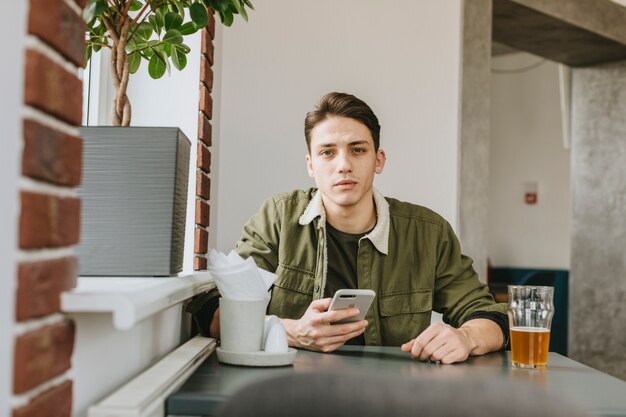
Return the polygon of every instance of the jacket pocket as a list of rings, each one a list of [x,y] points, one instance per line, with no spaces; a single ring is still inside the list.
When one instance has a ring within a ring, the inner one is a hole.
[[[381,315],[384,317],[396,316],[394,315],[421,313],[430,312],[432,309],[432,289],[418,289],[404,292],[398,292],[387,294],[380,294],[378,301]]]
[[[279,265],[276,271],[277,279],[275,280],[270,302],[268,308],[268,314],[276,315],[281,318],[299,319],[304,313],[309,306],[313,299],[314,281],[314,273],[300,268],[283,265]]]
[[[390,346],[398,346],[416,337],[430,325],[432,305],[432,290],[428,289],[418,289],[409,291],[381,294],[378,298],[378,304],[381,316],[381,333],[383,345]]]

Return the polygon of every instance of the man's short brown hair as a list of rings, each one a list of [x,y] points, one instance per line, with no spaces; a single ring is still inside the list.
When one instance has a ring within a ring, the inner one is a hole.
[[[307,147],[310,153],[311,132],[317,124],[333,116],[340,116],[350,118],[362,123],[369,129],[373,139],[375,150],[378,151],[380,140],[380,126],[377,118],[373,111],[365,102],[354,96],[349,94],[336,92],[332,92],[323,96],[314,111],[307,113],[305,120],[305,126],[304,130]]]

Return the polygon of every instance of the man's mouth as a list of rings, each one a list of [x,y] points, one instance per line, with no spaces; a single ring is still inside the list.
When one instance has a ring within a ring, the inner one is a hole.
[[[335,184],[336,187],[344,189],[345,188],[350,188],[356,185],[357,184],[355,181],[347,180],[343,180],[336,183]]]

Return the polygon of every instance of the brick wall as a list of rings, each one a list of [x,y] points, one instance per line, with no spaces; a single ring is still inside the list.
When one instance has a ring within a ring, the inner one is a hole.
[[[202,52],[200,68],[200,87],[198,121],[198,133],[196,183],[195,229],[194,242],[194,270],[206,270],[207,264],[206,256],[208,244],[208,234],[210,211],[209,201],[210,197],[210,181],[209,177],[211,162],[212,127],[211,123],[213,102],[211,96],[213,85],[213,72],[212,67],[214,60],[214,50],[213,41],[215,34],[215,20],[213,11],[209,10],[210,23],[208,27],[202,31]]]
[[[71,416],[72,382],[69,378],[75,333],[74,323],[60,312],[60,293],[76,286],[77,260],[71,248],[79,242],[80,202],[74,190],[80,184],[82,145],[78,130],[82,117],[82,83],[78,76],[84,57],[84,42],[85,24],[80,16],[87,0],[29,0],[27,31],[25,46],[25,75],[22,132],[23,147],[21,165],[20,208],[17,245],[18,251],[17,286],[15,304],[15,325],[13,362],[12,417],[44,416],[49,417]]]

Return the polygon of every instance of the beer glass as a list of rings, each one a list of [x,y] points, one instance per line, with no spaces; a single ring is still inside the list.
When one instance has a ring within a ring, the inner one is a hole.
[[[510,328],[510,338],[512,358],[512,365],[523,368],[545,368],[547,363],[550,335],[551,323],[554,311],[553,300],[554,287],[544,286],[528,286],[508,285],[508,312]]]

